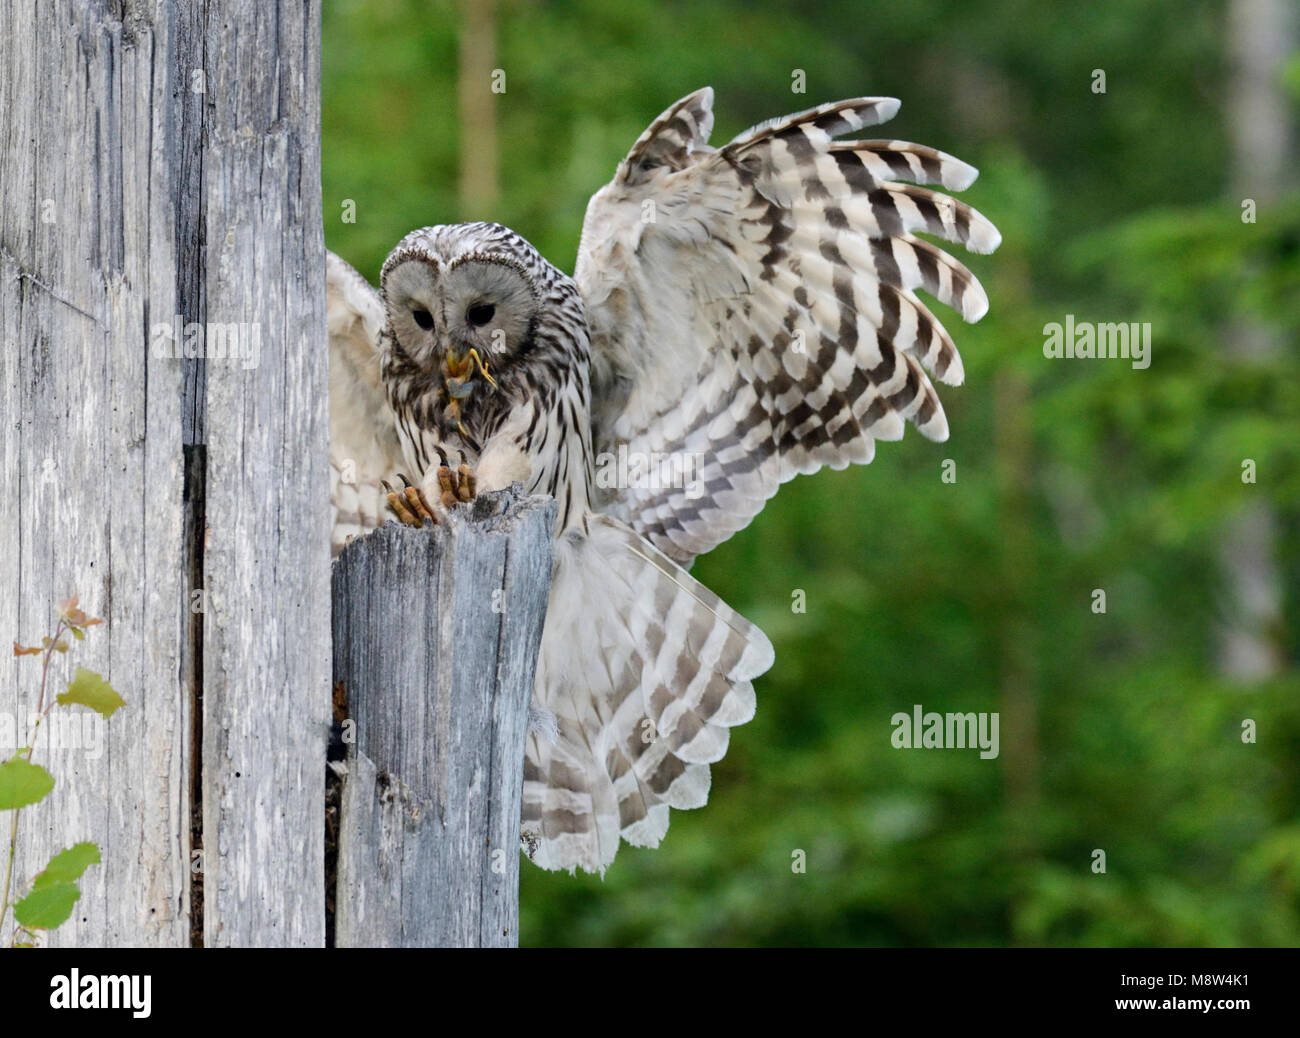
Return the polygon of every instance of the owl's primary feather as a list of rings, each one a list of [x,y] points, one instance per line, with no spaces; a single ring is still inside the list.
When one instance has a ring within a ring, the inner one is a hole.
[[[947,438],[947,422],[928,375],[957,385],[963,372],[953,341],[916,293],[921,289],[975,321],[988,306],[972,273],[914,232],[926,232],[983,253],[997,248],[999,233],[972,208],[918,184],[965,189],[976,170],[939,151],[900,141],[835,139],[892,117],[899,103],[883,97],[838,102],[757,126],[718,150],[708,146],[713,92],[705,88],[678,102],[651,125],[588,208],[574,281],[564,276],[515,233],[492,223],[430,228],[408,234],[385,263],[380,297],[335,257],[329,268],[332,446],[337,471],[350,460],[361,485],[335,486],[336,543],[383,520],[376,481],[400,463],[430,490],[439,465],[474,464],[483,491],[516,481],[559,500],[552,588],[535,683],[534,706],[555,728],[529,731],[522,822],[534,861],[547,868],[601,870],[613,860],[620,840],[655,847],[667,831],[670,808],[698,807],[708,798],[710,764],[725,755],[730,728],[750,719],[755,705],[752,681],[773,663],[768,639],[682,568],[747,524],[782,483],[797,474],[871,460],[876,439],[898,439],[909,420],[931,439]]]

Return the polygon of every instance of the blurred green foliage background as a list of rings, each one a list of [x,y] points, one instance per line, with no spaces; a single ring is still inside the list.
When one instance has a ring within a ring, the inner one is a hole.
[[[773,637],[778,662],[758,683],[758,717],[734,734],[704,810],[677,813],[659,851],[624,848],[604,878],[543,873],[523,862],[521,941],[527,945],[1296,945],[1300,939],[1300,679],[1297,673],[1300,500],[1300,206],[1294,193],[1260,187],[1256,223],[1241,220],[1254,172],[1235,157],[1227,5],[1206,0],[1097,0],[1089,5],[1005,0],[627,2],[499,0],[493,63],[507,75],[493,127],[461,129],[456,84],[464,11],[451,0],[328,0],[324,7],[323,172],[327,243],[373,280],[395,241],[413,227],[485,217],[510,225],[571,273],[585,204],[650,120],[677,98],[706,83],[717,89],[715,145],[756,122],[830,100],[870,93],[902,98],[900,116],[877,132],[943,148],[983,170],[965,198],[998,224],[1005,242],[993,257],[963,257],[988,288],[992,311],[973,328],[941,312],[966,361],[966,386],[942,392],[954,435],[940,446],[910,432],[867,467],[797,479],[743,532],[696,564],[695,573]],[[893,749],[890,716],[917,703],[933,711],[1000,711],[1001,755]],[[1152,322],[1152,365],[1044,358],[1042,326],[1069,313],[1088,321]],[[491,212],[469,212],[456,187],[466,134],[495,133],[501,193]],[[1232,538],[1255,547],[1282,606],[1243,621]],[[1269,663],[1250,676],[1224,662],[1224,636],[1236,632],[1264,650]],[[1294,54],[1277,78],[1294,125],[1300,69]],[[1253,335],[1272,345],[1254,351],[1232,345]],[[1242,483],[1243,460],[1254,459],[1258,482]],[[1093,612],[1093,589],[1106,590],[1106,613]],[[944,459],[955,461],[956,483],[940,480]],[[806,614],[791,611],[795,589],[806,592]],[[806,851],[806,873],[792,872],[793,851]],[[1257,724],[1257,742],[1243,742],[1243,720]],[[1094,849],[1106,852],[1106,873],[1093,872]],[[791,92],[801,68],[807,93]]]

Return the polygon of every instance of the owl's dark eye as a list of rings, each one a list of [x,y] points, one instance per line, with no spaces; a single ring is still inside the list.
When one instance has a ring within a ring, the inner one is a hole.
[[[434,322],[432,315],[429,311],[422,309],[413,309],[412,316],[418,326],[422,329],[427,330],[432,329]]]
[[[478,303],[468,309],[466,316],[470,323],[477,327],[481,327],[491,321],[495,313],[495,305],[488,303]]]

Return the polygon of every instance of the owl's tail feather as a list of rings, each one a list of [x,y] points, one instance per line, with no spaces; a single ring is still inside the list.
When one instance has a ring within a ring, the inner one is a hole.
[[[601,871],[613,861],[621,837],[632,845],[656,847],[667,831],[670,808],[695,808],[706,803],[710,781],[709,765],[726,754],[730,727],[748,722],[756,709],[752,680],[772,666],[774,650],[764,634],[621,521],[589,513],[557,539],[554,574],[534,693],[534,706],[556,717],[556,737],[530,731],[525,766],[523,825],[525,846],[536,864],[549,869]]]

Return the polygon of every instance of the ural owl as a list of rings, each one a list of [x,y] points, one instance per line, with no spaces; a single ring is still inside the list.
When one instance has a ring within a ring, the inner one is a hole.
[[[997,230],[971,207],[918,184],[963,190],[977,170],[941,152],[904,141],[835,139],[892,118],[900,104],[892,98],[864,98],[829,104],[751,128],[720,149],[710,148],[712,90],[684,97],[653,122],[587,208],[574,279],[564,276],[515,232],[487,223],[431,227],[406,235],[383,265],[380,294],[337,257],[328,257],[328,307],[335,546],[392,516],[418,523],[460,500],[517,482],[557,500],[553,579],[534,691],[534,723],[527,737],[522,826],[531,857],[542,868],[604,870],[620,843],[656,847],[667,831],[670,809],[702,806],[710,788],[709,764],[726,754],[730,728],[750,720],[756,707],[752,681],[774,662],[768,638],[686,573],[691,561],[748,524],[781,484],[802,473],[872,461],[876,440],[897,440],[910,420],[929,440],[945,440],[948,422],[927,373],[955,386],[964,376],[952,339],[916,293],[922,289],[973,322],[986,313],[987,295],[966,267],[913,232],[925,232],[987,254],[1001,241]]]

